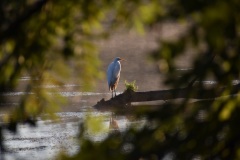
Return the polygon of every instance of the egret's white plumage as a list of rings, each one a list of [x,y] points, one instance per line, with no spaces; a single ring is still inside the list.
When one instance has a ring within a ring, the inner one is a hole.
[[[118,57],[114,59],[114,61],[109,64],[107,72],[107,77],[109,90],[112,91],[112,98],[113,96],[113,90],[115,93],[115,97],[116,95],[116,89],[119,81],[121,68],[121,64],[120,61],[122,60],[124,60]]]

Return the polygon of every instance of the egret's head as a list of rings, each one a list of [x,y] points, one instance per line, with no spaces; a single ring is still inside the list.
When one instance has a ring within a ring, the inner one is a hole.
[[[120,61],[125,59],[119,58],[121,57],[116,57],[114,61]]]

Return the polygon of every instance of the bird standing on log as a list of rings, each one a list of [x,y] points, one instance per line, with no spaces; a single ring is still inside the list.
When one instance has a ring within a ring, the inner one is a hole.
[[[113,94],[114,91],[115,93],[115,97],[116,95],[116,89],[119,81],[121,68],[121,64],[120,61],[125,59],[122,59],[118,57],[114,59],[114,61],[109,64],[107,72],[107,77],[109,90],[112,91],[112,99],[113,97],[114,92]]]

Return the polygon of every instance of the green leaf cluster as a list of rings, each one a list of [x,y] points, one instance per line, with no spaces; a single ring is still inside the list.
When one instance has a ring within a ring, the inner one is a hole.
[[[138,90],[138,86],[136,86],[136,81],[131,82],[127,82],[125,79],[125,84],[126,90],[135,91],[137,91]]]

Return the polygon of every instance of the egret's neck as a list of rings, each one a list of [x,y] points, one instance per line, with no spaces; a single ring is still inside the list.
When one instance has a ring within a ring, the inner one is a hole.
[[[116,60],[118,61],[114,61],[114,64],[119,66],[121,69],[121,65],[120,61]]]
[[[117,60],[115,60],[114,63],[119,63],[117,62],[121,63]]]

